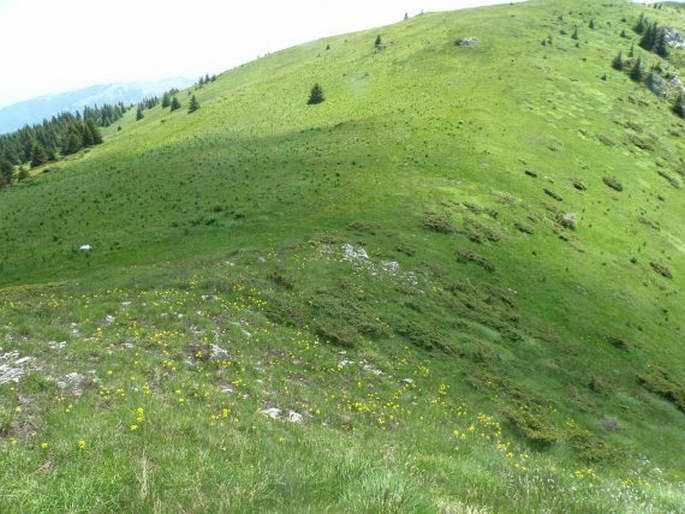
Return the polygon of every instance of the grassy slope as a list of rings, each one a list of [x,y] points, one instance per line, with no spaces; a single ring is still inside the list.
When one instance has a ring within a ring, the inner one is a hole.
[[[618,34],[629,29],[643,7],[542,1],[420,17],[382,29],[319,41],[277,53],[221,75],[218,81],[195,92],[202,106],[198,112],[150,110],[139,123],[131,112],[119,131],[112,127],[103,145],[22,186],[0,192],[0,263],[6,352],[16,350],[43,363],[15,388],[3,386],[4,437],[19,440],[5,449],[6,506],[65,507],[132,508],[127,491],[139,494],[140,510],[154,510],[159,501],[176,509],[387,509],[458,511],[466,506],[525,511],[544,507],[602,511],[618,499],[637,511],[642,500],[666,511],[684,500],[671,488],[682,481],[684,417],[676,405],[685,386],[679,333],[683,325],[683,194],[656,172],[682,179],[683,124],[668,111],[668,104],[609,68],[612,56],[631,45]],[[210,343],[230,348],[247,392],[242,401],[220,391],[236,378],[212,360],[198,371]],[[313,414],[303,427],[264,420],[258,411],[273,404]],[[378,376],[335,365],[343,358],[324,339],[337,340],[357,362],[364,359],[387,374]],[[46,377],[94,369],[81,396],[70,385],[62,393]],[[134,434],[127,428],[140,404],[160,417]],[[367,249],[371,262],[341,263],[344,242]],[[683,14],[672,9],[647,11],[650,18],[685,25]],[[323,85],[327,101],[315,107],[304,103],[312,83]],[[165,490],[188,481],[198,484],[196,493],[171,497]],[[191,399],[180,412],[177,395],[204,389],[212,400]],[[574,212],[579,219],[576,231],[560,228],[555,217]],[[236,328],[236,322],[260,328],[258,344]],[[126,392],[120,402],[103,399],[102,387]],[[494,265],[494,272],[456,257],[460,253]],[[654,273],[651,262],[664,264],[674,275],[670,280]],[[66,353],[45,348],[49,340],[68,340]],[[619,194],[601,182],[614,175],[625,187]],[[478,46],[457,48],[454,39],[475,36]],[[449,234],[425,229],[426,219],[438,220]],[[98,469],[102,480],[78,481],[85,471]],[[400,263],[397,275],[383,270],[388,259]],[[210,418],[230,406],[232,423],[225,420]],[[414,377],[416,390],[407,391],[400,377]],[[91,255],[75,251],[83,242],[95,245]],[[75,448],[80,438],[89,440],[88,455]],[[158,481],[142,484],[148,466]],[[55,485],[71,477],[76,481],[64,491]],[[475,440],[461,445],[454,429]],[[579,48],[568,35],[579,25]],[[48,471],[22,476],[48,462]],[[663,467],[666,480],[646,471]],[[379,31],[385,48],[372,47]],[[496,442],[516,448],[511,457]],[[306,471],[323,460],[321,473]],[[366,406],[344,403],[342,394]],[[230,446],[234,461],[220,456]],[[47,455],[38,442],[50,440]]]

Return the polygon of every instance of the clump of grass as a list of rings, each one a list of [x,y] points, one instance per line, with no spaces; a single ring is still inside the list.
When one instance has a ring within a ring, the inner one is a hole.
[[[366,233],[374,235],[378,232],[380,228],[380,224],[374,222],[366,221],[356,221],[347,225],[347,229],[355,233],[360,234]]]
[[[638,375],[638,382],[646,389],[651,392],[659,395],[673,404],[685,414],[685,387],[678,383],[664,370],[657,366],[650,366],[646,372]]]
[[[623,185],[614,177],[606,176],[602,179],[604,184],[613,189],[619,192],[623,191]]]
[[[559,434],[554,424],[545,414],[539,406],[525,403],[520,401],[517,401],[512,404],[507,404],[502,407],[502,411],[509,423],[527,439],[532,443],[536,445],[545,447],[550,445],[559,439]]]
[[[459,263],[467,263],[471,262],[481,267],[487,271],[493,273],[496,271],[495,264],[489,259],[470,250],[462,250],[457,252],[456,256]]]
[[[664,264],[656,261],[650,261],[650,265],[654,271],[660,275],[665,278],[672,279],[673,277],[672,273],[668,267]]]
[[[445,336],[433,327],[427,328],[420,325],[414,322],[409,322],[397,328],[397,333],[405,337],[415,345],[428,351],[439,350],[446,353],[453,353],[453,349],[446,340]]]
[[[675,177],[671,176],[667,171],[660,169],[656,171],[658,172],[658,174],[663,178],[674,188],[678,189],[682,188],[680,180]]]
[[[451,217],[448,213],[443,212],[427,211],[422,216],[421,223],[424,229],[439,233],[448,234],[453,233],[457,230]]]
[[[546,194],[557,201],[563,201],[563,199],[559,194],[552,190],[547,188],[544,188],[544,190],[545,194]]]
[[[274,283],[286,289],[291,290],[294,288],[294,282],[292,279],[288,278],[278,271],[274,271],[268,274],[268,279]]]
[[[466,236],[470,240],[476,243],[481,244],[485,242],[498,242],[501,238],[499,234],[485,225],[472,218],[465,218],[464,223],[464,227],[460,232]]]
[[[497,395],[500,405],[500,410],[512,428],[531,443],[541,448],[547,447],[560,439],[560,433],[550,416],[544,411],[543,406],[546,402],[531,390],[507,377],[499,373],[493,373],[480,368],[471,373],[467,378],[475,387],[489,391]]]
[[[523,233],[531,235],[534,234],[534,228],[529,225],[519,221],[515,221],[514,223],[514,227],[519,231]]]
[[[568,436],[569,443],[581,459],[588,462],[593,462],[608,461],[616,457],[616,450],[604,440],[590,431],[579,427],[575,427],[569,431]]]
[[[584,191],[587,190],[587,186],[582,182],[579,180],[575,179],[574,181],[573,179],[573,184],[574,188],[580,191]]]
[[[340,319],[327,319],[318,322],[315,327],[315,333],[332,344],[346,348],[352,348],[359,342],[361,335],[358,331],[346,322]]]
[[[624,351],[629,351],[628,345],[624,339],[620,337],[614,335],[610,335],[605,338],[609,344],[615,348]]]

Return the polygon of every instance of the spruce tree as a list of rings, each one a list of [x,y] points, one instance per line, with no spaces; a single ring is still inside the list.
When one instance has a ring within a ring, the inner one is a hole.
[[[685,118],[685,98],[683,94],[684,93],[680,93],[675,102],[673,108],[673,112],[681,118]]]
[[[31,166],[36,167],[40,166],[46,163],[48,159],[48,157],[45,149],[42,144],[37,143],[32,144],[31,157]]]
[[[142,105],[139,104],[137,108],[136,117],[136,121],[142,120],[144,117]]]
[[[317,83],[312,87],[308,101],[308,105],[313,105],[321,103],[325,100],[322,87]]]
[[[634,27],[633,26],[634,31],[638,34],[643,34],[647,26],[647,22],[645,18],[643,13],[642,13],[639,18]]]
[[[624,66],[623,60],[622,57],[622,52],[618,52],[620,53],[612,60],[612,68],[618,71],[622,71]]]
[[[654,49],[656,43],[658,30],[658,26],[655,24],[650,24],[644,33],[644,34],[639,43],[639,46],[646,50],[650,51]]]
[[[642,79],[642,63],[640,58],[638,58],[632,68],[630,72],[630,78],[636,82],[640,82]]]
[[[595,29],[594,19],[591,19],[589,23],[589,28],[591,29]]]
[[[171,102],[170,109],[170,111],[173,111],[178,109],[181,108],[181,104],[179,100],[178,100],[176,96],[174,96]]]
[[[170,106],[171,104],[171,100],[169,92],[164,92],[162,100],[162,108],[166,108]]]
[[[577,26],[574,26],[574,30],[571,36],[573,38],[571,39],[577,40],[579,39],[578,30]]]
[[[669,54],[668,47],[666,40],[666,34],[665,29],[661,29],[658,33],[654,51],[663,58],[667,58]]]
[[[191,98],[189,107],[188,111],[189,113],[193,113],[194,112],[200,108],[200,105],[195,96],[194,94]]]
[[[89,139],[93,142],[90,144],[96,145],[101,144],[103,141],[102,135],[100,131],[93,120],[87,120],[85,124],[85,130],[89,135]]]
[[[12,181],[14,174],[14,166],[8,160],[1,156],[0,157],[0,188],[10,185]]]
[[[382,47],[382,42],[380,34],[379,34],[376,39],[375,42],[375,47],[379,49],[380,48]]]

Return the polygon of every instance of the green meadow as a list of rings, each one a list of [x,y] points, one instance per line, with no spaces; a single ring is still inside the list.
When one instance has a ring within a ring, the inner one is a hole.
[[[646,68],[672,78],[685,69],[685,51],[673,48],[667,60],[641,48],[633,27],[642,12],[653,23],[685,30],[685,10],[672,3],[657,9],[621,1],[533,0],[527,3],[422,15],[370,31],[327,38],[267,55],[178,94],[182,109],[150,108],[138,122],[135,108],[103,132],[105,143],[32,172],[32,178],[0,191],[0,512],[516,512],[685,512],[684,228],[685,121],[672,112],[679,87],[669,80],[661,97],[630,78],[627,70],[639,56]],[[307,105],[313,84],[323,87],[325,102]],[[624,73],[611,68],[619,51],[627,62]],[[201,108],[188,114],[192,94]]]

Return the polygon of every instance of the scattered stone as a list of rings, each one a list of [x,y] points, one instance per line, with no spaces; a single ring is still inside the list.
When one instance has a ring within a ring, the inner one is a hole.
[[[272,419],[277,419],[281,416],[282,412],[282,410],[278,408],[274,407],[270,408],[268,408],[261,411],[262,413]]]
[[[577,224],[577,218],[576,214],[572,213],[566,213],[560,217],[559,222],[563,227],[571,229],[575,229]]]
[[[685,39],[680,35],[678,31],[670,27],[666,27],[664,30],[664,37],[667,44],[672,47],[676,48],[685,49]]]
[[[90,252],[92,249],[92,245],[88,244],[84,244],[79,247],[79,251],[84,252]]]
[[[399,272],[400,268],[400,266],[398,262],[394,261],[381,261],[381,266],[385,272],[391,275],[395,275]]]
[[[403,378],[401,382],[405,384],[413,384],[414,380],[411,378]]]
[[[346,359],[344,359],[340,361],[337,366],[340,368],[342,368],[346,367],[354,362]]]
[[[478,38],[474,37],[468,37],[470,38],[466,38],[455,40],[455,44],[460,47],[468,47],[477,45],[481,42]]]
[[[214,344],[210,344],[210,353],[211,359],[216,360],[230,360],[231,357],[229,353],[224,349]]]
[[[52,349],[53,350],[59,350],[63,349],[66,345],[66,341],[56,342],[58,341],[49,341],[47,344],[48,348]]]
[[[30,357],[26,357],[20,358],[18,351],[14,350],[12,351],[0,354],[0,362],[5,362],[8,364],[0,364],[0,385],[6,384],[11,382],[16,383],[25,375],[28,370],[23,366],[28,363],[33,359]]]
[[[368,254],[364,248],[360,247],[357,250],[352,244],[346,243],[342,245],[341,249],[343,253],[343,261],[348,262],[365,262],[369,260]]]
[[[297,424],[301,424],[303,421],[303,416],[295,411],[289,410],[288,415],[288,419],[289,421]]]
[[[106,324],[111,324],[115,322],[115,317],[111,315],[107,315],[104,320]]]
[[[25,373],[25,370],[18,368],[13,368],[9,366],[4,364],[0,364],[0,386],[11,382],[18,383],[21,378]]]

